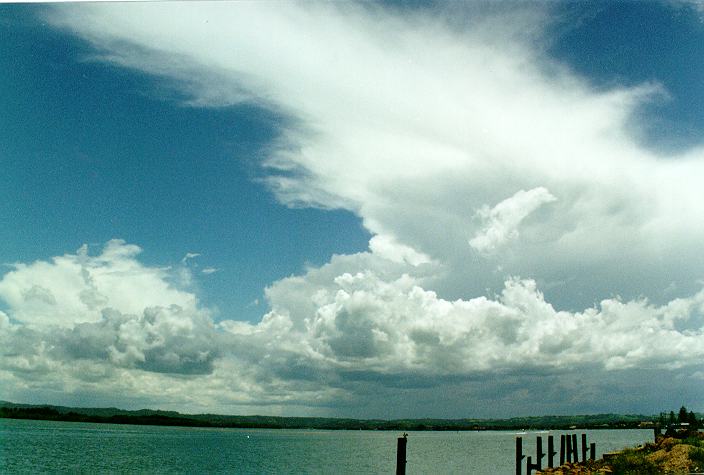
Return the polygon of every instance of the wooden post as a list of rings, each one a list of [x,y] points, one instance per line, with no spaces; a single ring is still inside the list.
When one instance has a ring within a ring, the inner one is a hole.
[[[403,436],[398,438],[397,443],[397,454],[396,471],[396,475],[405,475],[406,471],[406,456],[407,438],[407,434],[404,432]]]
[[[516,437],[515,445],[516,449],[515,454],[515,475],[522,475],[522,461],[525,456],[522,451],[522,437]]]
[[[542,449],[542,437],[537,437],[536,444],[536,461],[534,464],[530,455],[527,459],[527,474],[530,475],[533,470],[542,471],[542,459],[545,455]]]
[[[550,468],[554,468],[554,455],[558,454],[554,450],[554,439],[552,435],[551,435],[549,436],[548,437],[548,449],[547,455],[548,457],[547,462],[547,466]]]
[[[572,452],[571,457],[572,462],[577,463],[579,462],[578,457],[578,451],[577,434],[571,434],[571,448]]]
[[[584,433],[582,433],[581,436],[582,460],[583,463],[586,463],[587,457],[588,448],[587,443],[587,435]]]
[[[596,460],[596,452],[595,445],[597,445],[593,442],[591,443],[590,444],[590,453],[589,457],[592,461]]]
[[[572,462],[572,438],[570,434],[568,434],[564,437],[566,437],[566,462]]]
[[[545,453],[543,451],[542,437],[538,436],[536,440],[536,468],[538,471],[542,470],[542,460],[545,456]]]
[[[561,434],[560,437],[560,456],[559,458],[560,466],[564,465],[565,461],[566,449],[566,441],[565,443],[566,438],[565,434]]]

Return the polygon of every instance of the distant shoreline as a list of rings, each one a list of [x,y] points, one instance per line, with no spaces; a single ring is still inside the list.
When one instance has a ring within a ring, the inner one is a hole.
[[[382,430],[405,431],[466,431],[511,430],[519,431],[593,429],[651,429],[658,416],[607,414],[564,416],[540,416],[503,419],[441,419],[429,418],[389,420],[313,417],[253,416],[205,414],[182,414],[177,412],[144,409],[132,411],[113,408],[83,408],[47,405],[30,405],[0,401],[0,418],[44,420],[70,422],[87,422],[121,424],[194,427],[261,429],[310,429],[333,430]]]

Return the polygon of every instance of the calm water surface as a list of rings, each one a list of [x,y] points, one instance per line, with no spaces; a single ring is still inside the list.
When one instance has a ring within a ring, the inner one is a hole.
[[[262,430],[166,427],[0,419],[0,473],[15,473],[67,472],[76,473],[201,473],[206,472],[258,474],[279,473],[395,473],[395,465],[397,432],[369,431]],[[411,432],[408,439],[407,474],[514,474],[515,432]],[[642,443],[652,438],[652,430],[603,430],[586,432],[590,442],[596,442],[598,457],[603,453]],[[535,436],[543,436],[545,451],[548,434],[557,435],[556,446],[561,432],[520,434],[524,441],[524,453],[530,454],[534,450]]]

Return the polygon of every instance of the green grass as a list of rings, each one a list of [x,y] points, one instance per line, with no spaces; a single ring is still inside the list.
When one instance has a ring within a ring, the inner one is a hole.
[[[704,469],[704,450],[701,446],[691,451],[689,455],[691,460],[693,461],[697,471],[700,471]]]
[[[615,475],[641,475],[659,474],[660,472],[657,465],[646,459],[647,454],[643,451],[635,449],[627,449],[620,454],[612,459],[610,463]]]
[[[683,440],[682,439],[682,443],[694,446],[700,448],[704,448],[704,439],[702,438],[694,437],[690,437]]]

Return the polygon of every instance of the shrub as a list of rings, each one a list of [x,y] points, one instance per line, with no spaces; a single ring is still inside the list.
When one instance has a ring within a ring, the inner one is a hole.
[[[628,449],[609,461],[615,475],[641,475],[659,474],[660,472],[657,465],[646,458],[646,454],[645,452],[633,449]]]
[[[691,450],[689,456],[692,461],[694,465],[693,470],[700,471],[704,470],[704,448],[696,447],[695,449]]]

